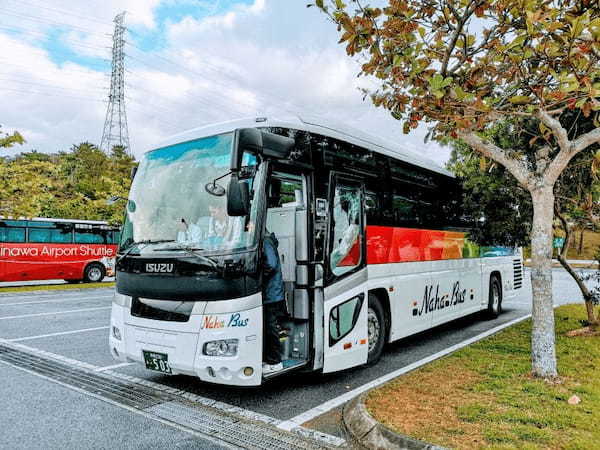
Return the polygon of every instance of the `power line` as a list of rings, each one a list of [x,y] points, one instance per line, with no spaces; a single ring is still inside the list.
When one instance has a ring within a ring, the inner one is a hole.
[[[69,98],[82,100],[94,102],[106,103],[106,101],[98,99],[87,97],[83,97],[68,95],[63,94],[65,93],[60,93],[56,92],[56,93],[40,91],[36,91],[21,89],[12,88],[3,86],[0,86],[0,90],[6,91],[10,91],[28,94],[35,94],[42,95],[59,97],[64,98]]]
[[[101,21],[91,17],[77,14],[67,10],[54,7],[43,6],[39,4],[30,2],[23,0],[18,0],[20,1],[12,0],[16,3],[27,4],[36,8],[44,9],[50,11],[56,12],[62,15],[68,15],[79,19],[97,23],[105,26],[112,29],[110,22]]]
[[[99,88],[89,89],[85,89],[65,87],[55,85],[51,85],[25,80],[17,80],[5,77],[0,76],[0,79],[16,83],[34,85],[53,89],[57,89],[71,91],[75,91],[91,93],[92,92],[104,91],[106,89]],[[53,81],[51,80],[46,80],[47,81]]]
[[[91,69],[87,70],[82,70],[69,67],[69,68],[57,66],[52,68],[54,71],[61,72],[61,76],[64,73],[80,73],[88,75],[96,75],[98,74],[104,77],[108,75],[108,74]],[[0,57],[0,66],[10,66],[14,67],[27,69],[31,70],[31,67],[26,65],[20,64],[16,64],[11,60],[5,60]],[[54,64],[53,62],[49,64]],[[48,81],[53,81],[52,79]]]
[[[219,85],[226,90],[237,88],[237,86],[229,85],[213,79],[210,79],[198,73],[187,70],[195,75],[194,77],[206,83],[213,85]],[[128,54],[126,56],[150,68],[158,71],[161,73],[171,74],[167,72],[161,67]],[[224,97],[212,92],[206,92],[206,94],[214,98],[214,103],[210,105],[213,107],[219,103],[229,108],[233,105],[224,103]],[[249,109],[254,110],[256,109],[256,105],[248,103],[247,101],[238,98],[235,105],[239,106],[240,104],[244,105]]]
[[[106,46],[92,45],[88,44],[61,36],[59,39],[60,42],[74,46],[99,50],[109,49],[110,47]],[[47,38],[49,34],[42,32],[25,28],[14,28],[10,27],[0,26],[0,29],[12,32],[27,34],[33,34],[41,36]]]
[[[3,14],[8,14],[26,20],[48,24],[61,27],[65,27],[69,28],[90,34],[94,35],[103,36],[107,35],[103,33],[93,32],[88,29],[63,22],[54,21],[50,19],[37,16],[27,15],[21,13],[5,9],[0,7],[0,11],[3,11]]]
[[[231,76],[231,74],[225,72],[219,67],[203,59],[202,64],[206,67],[222,77],[227,78],[237,84],[241,84],[241,80]],[[255,95],[263,97],[263,100],[270,98],[275,101],[274,104],[285,104],[289,103],[293,105],[295,103],[287,99],[283,99],[271,93],[255,92]],[[154,54],[151,56],[161,59],[169,64],[182,68],[182,69],[198,76],[205,77],[206,75],[196,72],[174,61],[168,59],[160,55]],[[127,42],[127,44],[139,51],[145,53],[142,49],[132,42]],[[134,32],[131,30],[127,30],[131,33],[141,37],[139,33]],[[158,40],[161,42],[167,43],[169,42],[163,38]]]

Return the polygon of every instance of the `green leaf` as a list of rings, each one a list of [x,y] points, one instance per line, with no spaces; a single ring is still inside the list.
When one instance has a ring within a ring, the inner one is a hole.
[[[523,105],[531,103],[532,99],[528,96],[518,95],[517,96],[513,96],[509,98],[509,102],[516,105]]]
[[[506,50],[509,50],[522,45],[525,41],[527,39],[527,35],[520,35],[511,42],[506,48]]]

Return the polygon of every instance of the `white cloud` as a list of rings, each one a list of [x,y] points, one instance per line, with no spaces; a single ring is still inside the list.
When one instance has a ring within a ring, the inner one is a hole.
[[[129,129],[133,151],[138,155],[170,134],[207,123],[260,113],[272,115],[282,112],[301,112],[329,116],[371,133],[391,139],[440,162],[446,159],[448,151],[434,144],[423,145],[424,129],[404,137],[401,131],[401,124],[384,111],[363,100],[358,88],[372,86],[373,82],[356,76],[360,66],[345,54],[334,25],[313,8],[307,9],[305,0],[255,0],[253,4],[237,6],[222,14],[210,16],[202,20],[187,17],[176,23],[167,24],[164,49],[149,55],[128,46],[127,51],[134,59],[128,59],[127,85]],[[20,108],[16,110],[5,103],[0,106],[0,122],[7,126],[31,131],[28,147],[49,150],[63,149],[83,139],[99,142],[106,107],[104,103],[39,95],[14,94],[12,101],[19,101]],[[36,42],[17,42],[0,34],[0,48],[7,48],[12,58],[23,60],[26,67],[18,76],[44,84],[43,78],[50,78],[61,87],[83,91],[63,91],[71,96],[86,96],[108,86],[108,77],[74,64],[58,67],[50,62],[48,55],[36,48]],[[127,25],[156,27],[155,9],[160,0],[107,0],[102,19],[108,21],[121,9],[136,13],[126,17]],[[102,26],[98,23],[97,35],[73,32],[64,39],[92,47],[101,45]],[[50,6],[82,12],[81,3],[68,0],[54,0]],[[205,11],[219,7],[213,2],[198,2]],[[100,92],[94,99],[103,101],[108,93]],[[189,0],[162,0],[170,3],[185,2]],[[81,46],[78,51],[92,50]]]

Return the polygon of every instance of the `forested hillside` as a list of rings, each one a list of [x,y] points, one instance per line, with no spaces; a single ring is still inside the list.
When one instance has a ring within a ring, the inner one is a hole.
[[[12,158],[0,157],[0,215],[18,217],[44,217],[104,220],[117,224],[121,223],[124,205],[122,201],[110,206],[106,205],[106,199],[114,195],[126,197],[130,183],[130,170],[137,163],[121,148],[115,147],[109,156],[94,145],[86,142],[72,147],[70,151],[53,154],[34,152],[24,153]]]

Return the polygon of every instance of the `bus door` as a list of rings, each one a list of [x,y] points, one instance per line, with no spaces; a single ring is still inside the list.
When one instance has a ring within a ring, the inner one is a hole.
[[[364,187],[362,183],[333,174],[330,185],[329,208],[329,236],[328,249],[325,260],[328,265],[328,285],[325,289],[324,318],[324,357],[323,372],[330,372],[344,369],[366,363],[368,356],[368,347],[367,316],[368,304],[364,204]]]
[[[266,233],[273,233],[278,241],[278,250],[280,258],[285,289],[287,317],[282,324],[283,329],[281,343],[282,360],[285,370],[306,365],[310,358],[310,329],[311,307],[314,295],[308,284],[309,254],[308,215],[309,210],[307,206],[308,176],[304,174],[272,170],[267,187],[267,210]]]

